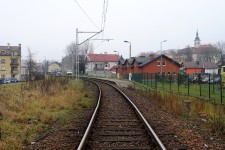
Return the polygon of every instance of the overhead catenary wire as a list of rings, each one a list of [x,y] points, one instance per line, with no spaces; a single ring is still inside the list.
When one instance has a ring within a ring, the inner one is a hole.
[[[101,30],[98,26],[89,16],[81,6],[77,1],[78,0],[74,0],[78,6],[89,20],[90,21],[91,21],[94,26],[99,30]]]
[[[89,20],[96,28],[102,31],[102,38],[103,40],[105,26],[106,22],[106,17],[108,9],[108,0],[104,0],[103,5],[102,17],[101,26],[101,30],[98,26],[91,18],[81,6],[78,2],[77,0],[74,0],[78,6]],[[105,41],[101,41],[96,47],[97,47],[103,43]],[[96,40],[99,36],[99,33],[96,38]]]

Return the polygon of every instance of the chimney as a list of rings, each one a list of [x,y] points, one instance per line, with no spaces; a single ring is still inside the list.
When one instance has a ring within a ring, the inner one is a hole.
[[[7,43],[8,48],[7,48],[9,51],[10,47],[10,43]]]
[[[18,46],[21,48],[21,44],[19,42]]]
[[[154,54],[150,54],[149,56],[151,60],[154,59]]]

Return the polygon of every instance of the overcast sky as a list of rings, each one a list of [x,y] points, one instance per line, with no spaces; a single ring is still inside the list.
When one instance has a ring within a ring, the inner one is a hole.
[[[169,40],[163,44],[163,49],[172,49],[183,48],[187,45],[193,46],[197,28],[202,44],[215,43],[225,39],[225,21],[224,17],[225,11],[225,0],[108,0],[108,4],[103,38],[115,39],[108,42],[94,41],[94,53],[115,53],[112,51],[119,51],[125,58],[129,57],[129,44],[122,42],[125,40],[132,42],[132,56],[136,56],[141,52],[160,51],[160,41]],[[0,0],[0,46],[6,46],[8,42],[12,45],[18,45],[20,42],[22,46],[22,57],[26,58],[28,46],[35,55],[35,59],[39,61],[46,59],[51,60],[60,60],[65,54],[65,50],[67,45],[76,40],[76,27],[80,31],[98,31],[101,29],[103,6],[104,0],[76,0],[92,21],[91,22],[78,5],[75,0]],[[79,42],[81,42],[93,34],[79,34]]]

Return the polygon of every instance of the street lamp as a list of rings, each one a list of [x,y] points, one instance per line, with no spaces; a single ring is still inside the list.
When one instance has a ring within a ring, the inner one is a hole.
[[[123,41],[126,43],[129,43],[130,45],[129,54],[129,58],[131,58],[131,42],[127,41]]]
[[[113,51],[116,52],[117,52],[119,58],[119,52],[117,51]]]
[[[160,74],[162,77],[162,44],[163,42],[167,42],[167,40],[164,40],[160,42],[161,54],[160,66],[161,66]]]
[[[123,41],[126,43],[129,43],[130,44],[129,51],[129,60],[131,61],[131,42],[127,41]],[[130,63],[130,68],[129,77],[129,81],[131,81],[132,74],[131,71],[131,62],[128,63]]]

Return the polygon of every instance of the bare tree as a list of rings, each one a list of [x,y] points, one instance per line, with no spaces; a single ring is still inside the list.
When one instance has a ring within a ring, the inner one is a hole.
[[[152,51],[148,52],[141,52],[137,55],[140,56],[149,56],[151,54],[155,54],[155,52],[150,52]]]
[[[192,58],[193,54],[193,51],[191,47],[189,46],[187,46],[187,47],[184,52],[184,53],[186,56],[186,60],[184,61],[188,61],[188,62],[193,60],[193,56]]]
[[[224,41],[220,41],[215,44],[215,45],[219,52],[220,58],[219,62],[220,61],[221,62],[221,66],[224,65],[225,65],[225,59],[224,61],[225,55],[225,42]]]
[[[72,42],[66,47],[65,54],[66,52],[66,57],[64,58],[63,63],[64,67],[66,66],[70,66],[71,70],[77,69],[76,68],[75,62],[77,62],[76,59],[75,55],[77,54],[79,62],[79,71],[80,73],[84,73],[85,71],[86,55],[89,53],[93,53],[93,50],[94,48],[92,43],[86,42],[79,46],[79,51],[77,52],[77,47],[76,42]],[[68,68],[67,69],[68,71]],[[65,73],[65,70],[64,71]]]
[[[25,61],[27,66],[25,79],[26,81],[30,81],[34,80],[37,74],[37,69],[36,64],[33,59],[33,55],[35,54],[32,54],[30,48],[28,48],[28,53],[27,60]]]
[[[89,42],[85,42],[85,43],[79,46],[78,56],[79,55],[86,55],[88,53],[93,53],[94,50],[93,45],[93,44]],[[72,54],[76,54],[77,51],[75,50],[77,49],[76,42],[72,42],[66,47],[66,51],[65,49],[66,56],[68,56]]]

